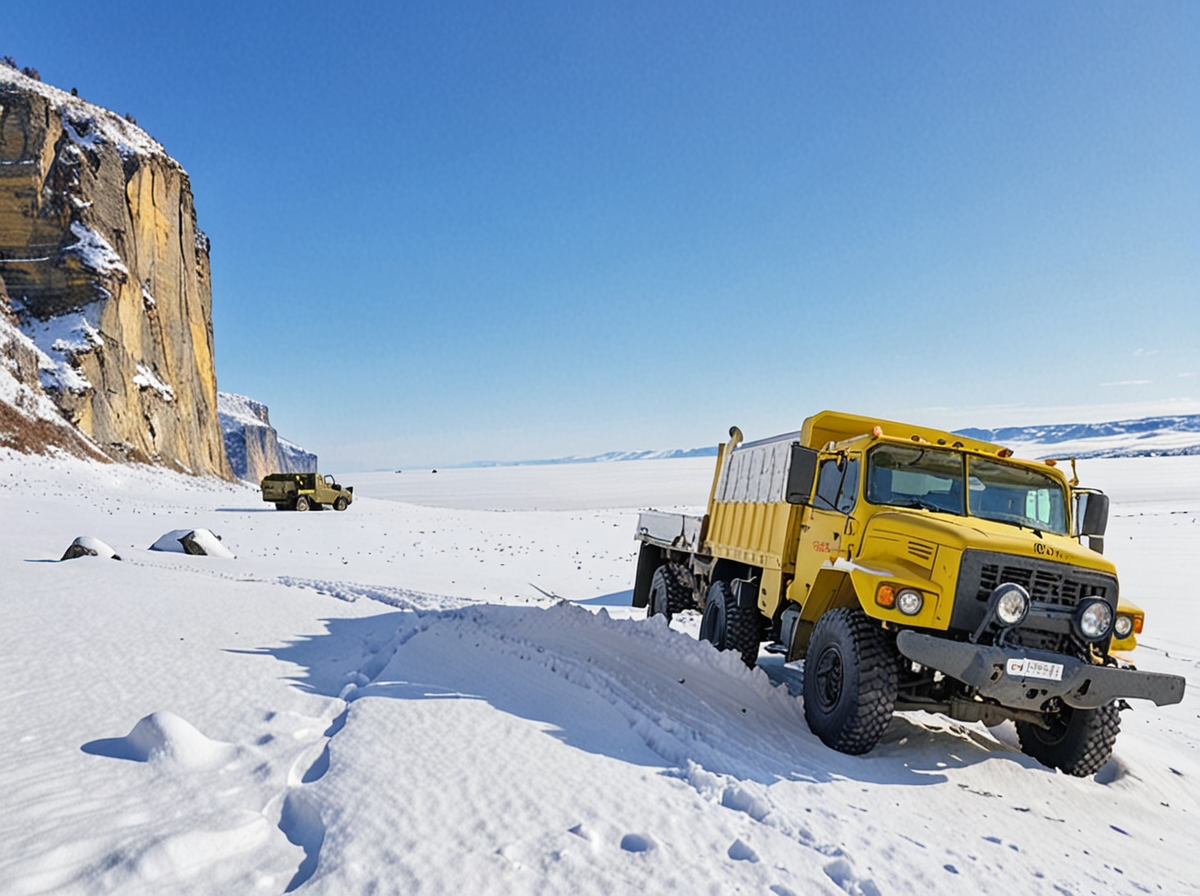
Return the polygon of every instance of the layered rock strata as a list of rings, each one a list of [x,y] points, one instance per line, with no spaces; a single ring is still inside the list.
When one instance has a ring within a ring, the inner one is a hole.
[[[270,423],[268,406],[247,397],[231,393],[219,392],[218,397],[219,418],[224,437],[227,456],[235,473],[239,478],[257,484],[268,474],[278,472],[317,472],[317,456],[280,437]]]
[[[217,417],[217,387],[214,363],[208,240],[197,227],[189,179],[183,168],[140,128],[114,114],[0,64],[0,292],[7,294],[21,330],[39,350],[39,382],[64,416],[111,458],[160,463],[188,472],[233,478]]]

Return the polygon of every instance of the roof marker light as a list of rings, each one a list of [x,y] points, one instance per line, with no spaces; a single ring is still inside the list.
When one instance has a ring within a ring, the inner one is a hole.
[[[1047,458],[1043,461],[1047,466],[1054,467],[1057,465],[1057,461],[1053,458]]]
[[[1001,448],[997,453],[998,457],[1005,458],[1011,457],[1013,453],[1010,449],[1006,448]]]
[[[872,436],[875,438],[880,438],[883,436],[883,432],[881,426],[877,425],[872,429]]]

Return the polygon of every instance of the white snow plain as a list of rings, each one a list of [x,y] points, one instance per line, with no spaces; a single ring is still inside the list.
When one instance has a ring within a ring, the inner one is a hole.
[[[0,893],[657,894],[1176,894],[1200,891],[1200,645],[1191,575],[1200,552],[1200,456],[1081,461],[1081,477],[1114,497],[1107,550],[1122,572],[1123,593],[1148,611],[1137,663],[1189,678],[1184,703],[1160,709],[1141,701],[1125,714],[1113,760],[1092,779],[1072,779],[1020,754],[1011,725],[990,729],[919,712],[897,716],[877,749],[863,758],[832,753],[807,731],[795,686],[800,672],[765,654],[754,671],[696,639],[694,613],[667,625],[628,607],[636,550],[632,536],[638,506],[701,508],[712,482],[712,458],[347,476],[357,498],[346,512],[277,513],[253,488],[140,468],[0,452],[1,743]],[[218,533],[237,559],[148,551],[163,531],[201,528]],[[102,539],[124,559],[56,560],[80,534]]]

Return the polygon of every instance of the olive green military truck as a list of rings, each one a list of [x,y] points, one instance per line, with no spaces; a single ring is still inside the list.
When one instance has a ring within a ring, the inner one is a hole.
[[[278,510],[306,511],[310,509],[319,510],[328,504],[338,511],[344,511],[353,500],[353,487],[345,488],[338,484],[332,476],[313,473],[276,473],[266,476],[261,483],[263,500],[274,503]]]
[[[1102,554],[1109,499],[1068,476],[1054,461],[1017,461],[1004,447],[924,427],[828,411],[806,419],[800,431],[746,444],[735,427],[719,450],[706,514],[702,517],[654,512],[640,514],[636,536],[641,543],[632,603],[667,617],[687,608],[702,609],[700,636],[754,664],[764,639],[769,650],[803,662],[804,711],[809,727],[827,745],[844,753],[863,754],[875,746],[895,711],[925,710],[987,725],[1014,720],[1024,753],[1077,777],[1092,774],[1110,757],[1126,699],[1148,699],[1161,706],[1182,700],[1183,678],[1135,670],[1111,654],[1114,638],[1131,647],[1134,624],[1140,631],[1142,611],[1118,601],[1117,569]]]

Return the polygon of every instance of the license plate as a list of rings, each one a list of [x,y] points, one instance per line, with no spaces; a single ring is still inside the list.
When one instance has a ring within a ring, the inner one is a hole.
[[[1017,677],[1058,681],[1062,680],[1064,668],[1063,664],[1051,663],[1033,659],[1017,658],[1007,660],[1007,671],[1010,676]]]

